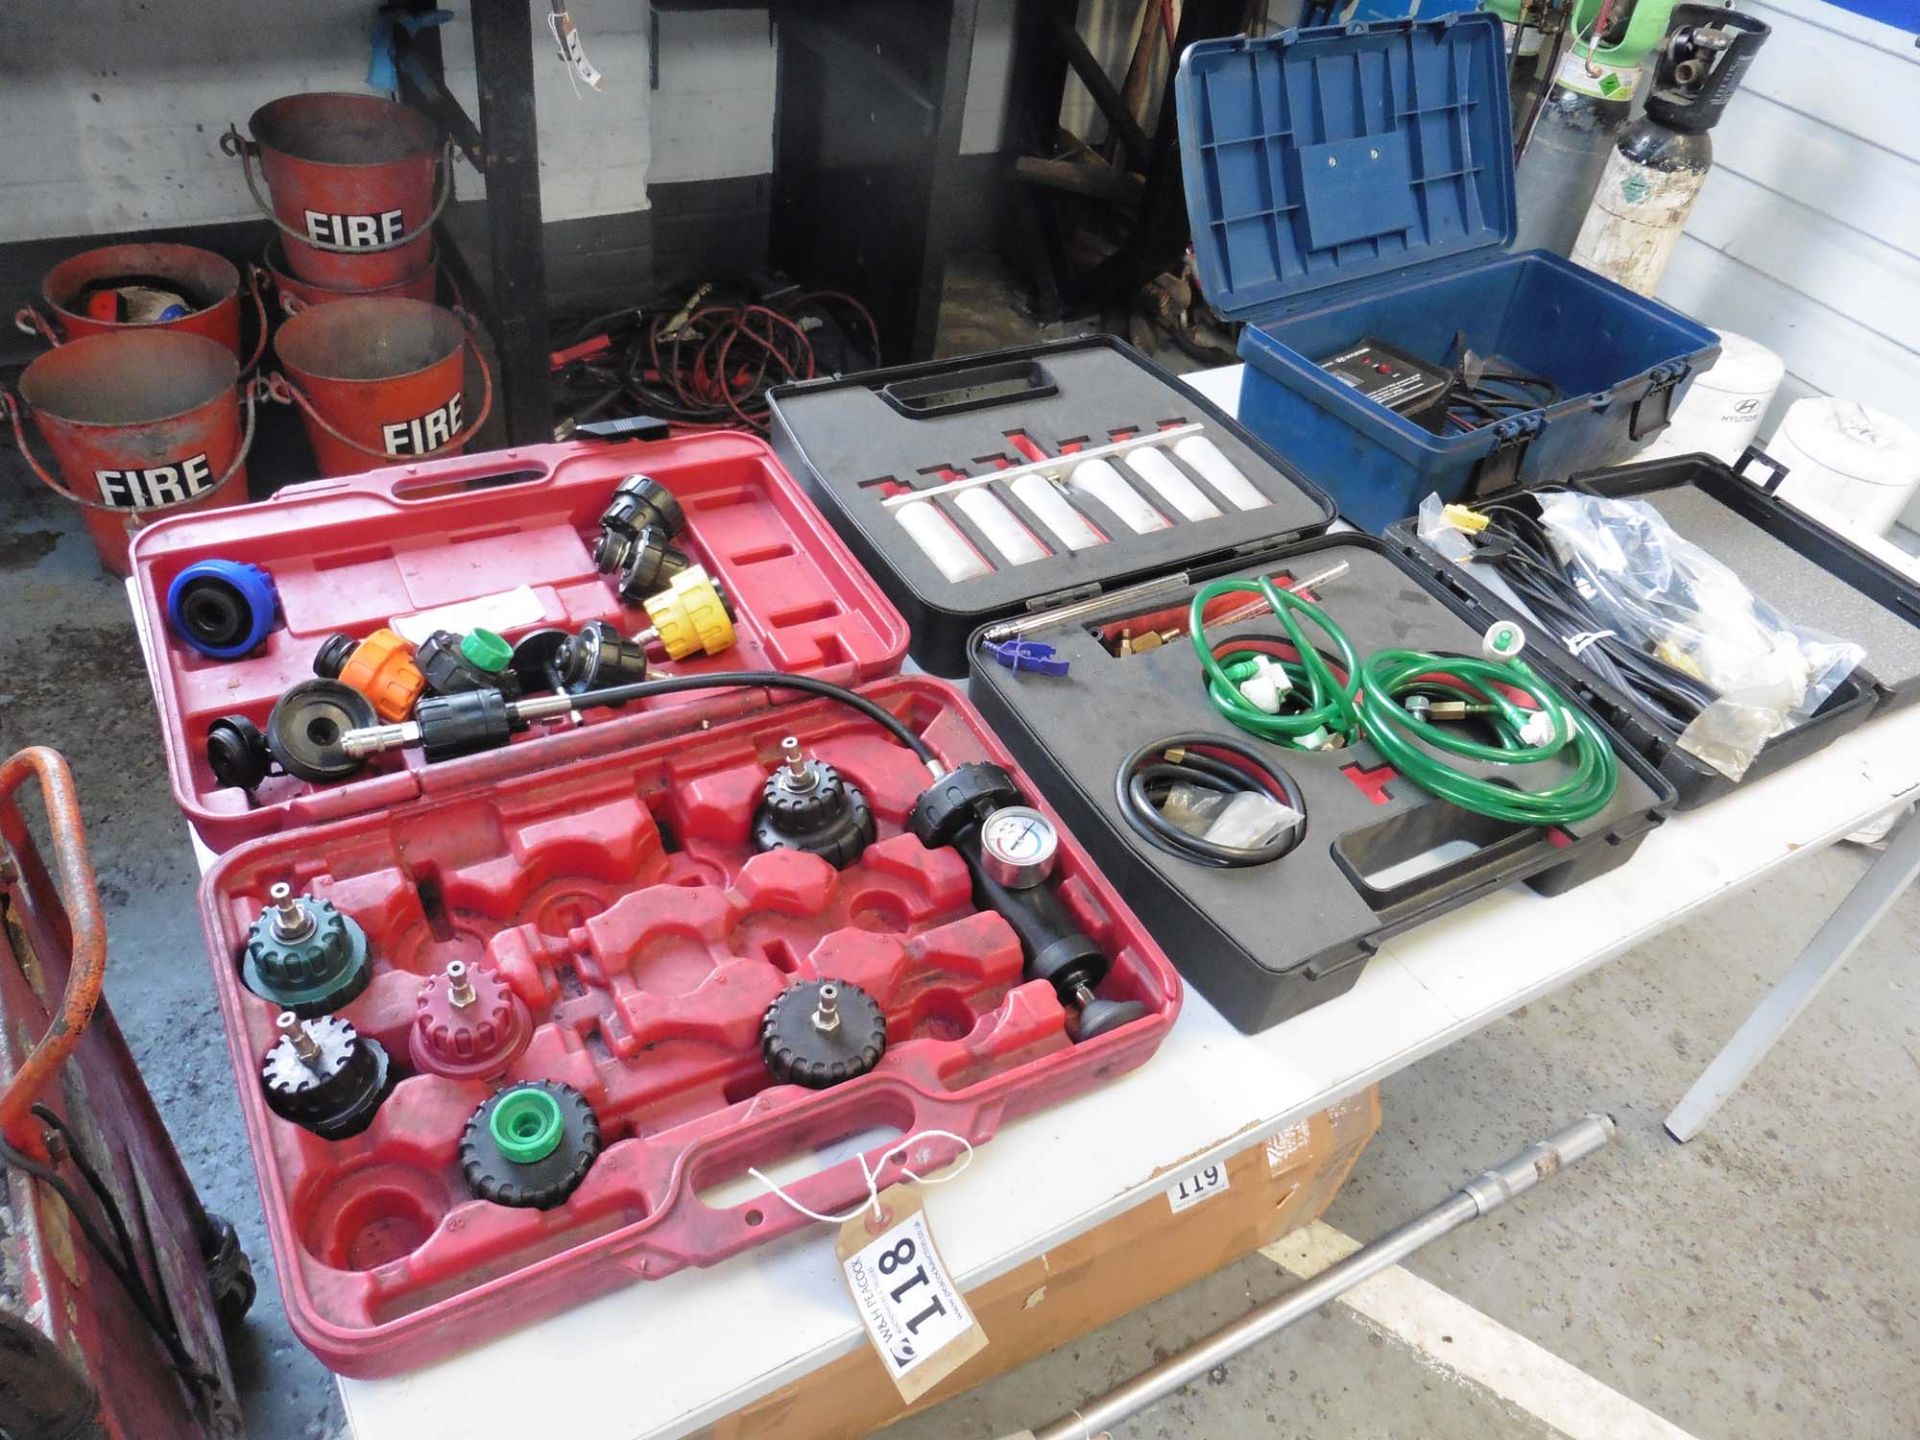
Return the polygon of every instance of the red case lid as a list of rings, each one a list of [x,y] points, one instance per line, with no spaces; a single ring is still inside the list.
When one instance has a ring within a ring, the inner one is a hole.
[[[622,476],[645,472],[674,492],[688,515],[679,543],[724,586],[735,608],[737,644],[725,654],[669,663],[664,673],[771,668],[851,685],[898,671],[909,639],[904,621],[763,441],[745,433],[716,432],[647,443],[543,445],[399,466],[291,487],[267,502],[182,516],[141,530],[132,547],[137,611],[150,664],[174,794],[204,841],[217,851],[260,836],[394,806],[429,791],[440,793],[687,727],[686,706],[714,718],[789,700],[771,691],[697,694],[584,713],[575,728],[528,732],[505,749],[425,767],[415,751],[384,755],[355,779],[318,787],[285,775],[272,777],[253,795],[217,785],[204,756],[207,726],[221,716],[241,713],[262,726],[281,692],[312,675],[313,654],[333,631],[362,636],[398,617],[530,588],[540,615],[502,630],[510,641],[532,629],[608,620],[628,634],[646,627],[645,612],[621,604],[609,577],[596,573],[591,554],[601,512]],[[241,660],[204,657],[174,635],[166,617],[166,589],[183,567],[213,557],[255,564],[272,574],[283,616],[262,647]]]

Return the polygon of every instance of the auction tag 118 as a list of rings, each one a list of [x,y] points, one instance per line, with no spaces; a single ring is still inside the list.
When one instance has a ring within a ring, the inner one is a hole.
[[[912,1403],[986,1346],[987,1338],[943,1267],[915,1187],[896,1184],[879,1195],[886,1226],[876,1233],[871,1227],[872,1207],[843,1223],[836,1247],[847,1286],[877,1354],[904,1400]]]

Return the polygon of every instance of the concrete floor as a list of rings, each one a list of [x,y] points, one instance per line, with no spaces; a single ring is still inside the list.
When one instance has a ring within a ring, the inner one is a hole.
[[[1362,1240],[1430,1205],[1466,1175],[1590,1108],[1620,1119],[1620,1143],[1548,1190],[1420,1255],[1410,1268],[1701,1437],[1898,1436],[1920,1433],[1920,1234],[1911,1178],[1920,1168],[1912,1099],[1920,1073],[1920,899],[1910,895],[1706,1135],[1684,1149],[1664,1139],[1658,1118],[1865,865],[1863,853],[1843,848],[1807,858],[1756,890],[1387,1082],[1384,1128],[1328,1219]],[[280,1308],[194,908],[195,874],[155,740],[152,708],[119,583],[102,575],[70,510],[28,479],[10,450],[0,452],[0,751],[46,742],[66,752],[77,775],[112,935],[108,993],[209,1206],[234,1218],[260,1272],[261,1298],[234,1355],[252,1438],[325,1440],[343,1429],[330,1378],[289,1334]],[[1119,1436],[1486,1437],[1540,1433],[1495,1397],[1452,1381],[1337,1309],[1304,1323],[1121,1429]],[[891,1440],[993,1435],[1045,1420],[1282,1288],[1274,1266],[1256,1258],[888,1434]],[[961,276],[959,350],[1008,338],[978,315],[1004,303],[1003,288]]]

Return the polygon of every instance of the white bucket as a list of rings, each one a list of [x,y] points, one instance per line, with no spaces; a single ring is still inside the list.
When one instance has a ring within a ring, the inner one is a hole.
[[[1855,402],[1815,396],[1792,404],[1766,448],[1771,457],[1788,467],[1789,473],[1777,492],[1786,501],[1814,514],[1835,513],[1876,534],[1885,534],[1920,486],[1920,434],[1897,418]]]
[[[1763,417],[1784,376],[1783,360],[1763,345],[1736,333],[1721,331],[1721,352],[1714,364],[1698,375],[1674,413],[1670,424],[1635,459],[1644,460],[1700,452],[1709,453],[1731,466],[1753,440]]]

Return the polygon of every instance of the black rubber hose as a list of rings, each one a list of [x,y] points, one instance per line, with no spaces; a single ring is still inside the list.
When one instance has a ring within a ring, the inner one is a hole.
[[[584,692],[572,697],[575,708],[622,703],[661,695],[716,688],[764,688],[783,689],[830,699],[854,709],[888,731],[923,761],[936,762],[936,757],[923,740],[883,706],[847,688],[807,676],[765,671],[745,671],[679,675]]]
[[[1296,783],[1286,771],[1268,761],[1250,744],[1231,736],[1191,733],[1162,738],[1139,747],[1120,766],[1115,779],[1115,802],[1131,828],[1156,848],[1187,861],[1216,868],[1245,868],[1269,863],[1284,857],[1299,845],[1306,831],[1306,804]],[[1166,819],[1155,802],[1179,781],[1218,793],[1280,794],[1302,819],[1263,846],[1228,847],[1189,833]],[[1201,748],[1233,754],[1244,766],[1194,752]],[[1178,760],[1168,758],[1169,751],[1180,755]]]

